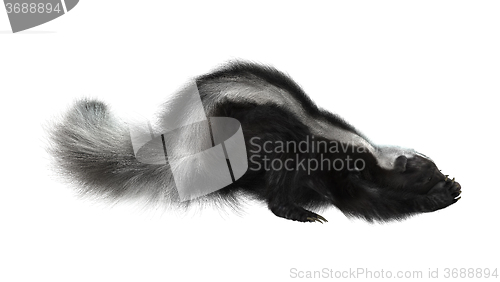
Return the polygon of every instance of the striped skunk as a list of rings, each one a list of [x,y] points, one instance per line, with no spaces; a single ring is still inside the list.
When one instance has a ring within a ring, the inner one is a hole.
[[[442,174],[431,159],[412,150],[395,147],[376,146],[352,126],[339,117],[318,107],[289,76],[271,67],[248,62],[237,61],[229,63],[210,73],[194,79],[205,114],[211,117],[228,117],[236,119],[241,124],[246,150],[248,166],[246,173],[229,185],[202,197],[184,202],[184,204],[210,202],[236,204],[243,195],[265,202],[275,216],[302,222],[325,222],[326,218],[309,210],[334,205],[347,216],[361,218],[370,222],[402,219],[416,213],[431,212],[447,207],[460,199],[461,187],[459,183]],[[81,99],[69,110],[61,121],[52,127],[50,133],[51,152],[59,169],[67,178],[77,183],[83,193],[121,199],[133,196],[145,196],[158,202],[180,203],[179,196],[169,164],[147,164],[137,160],[127,125],[112,115],[105,104],[97,100]],[[162,132],[176,105],[175,101],[181,99],[182,91],[164,104],[154,131]]]

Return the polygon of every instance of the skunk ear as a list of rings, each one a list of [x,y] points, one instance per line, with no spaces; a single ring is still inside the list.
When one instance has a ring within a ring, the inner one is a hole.
[[[407,159],[408,158],[402,155],[402,156],[397,157],[394,164],[394,169],[399,172],[404,172],[406,169]]]

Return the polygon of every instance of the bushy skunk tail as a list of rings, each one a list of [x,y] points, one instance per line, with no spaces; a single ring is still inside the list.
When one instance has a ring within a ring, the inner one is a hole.
[[[156,165],[140,163],[135,157],[127,124],[119,120],[112,115],[105,104],[96,100],[84,99],[79,101],[66,113],[61,122],[55,124],[50,133],[50,146],[49,151],[54,157],[59,172],[69,181],[77,184],[83,194],[90,194],[115,200],[126,197],[144,197],[148,200],[172,202],[178,200],[178,194],[175,188],[168,165]]]

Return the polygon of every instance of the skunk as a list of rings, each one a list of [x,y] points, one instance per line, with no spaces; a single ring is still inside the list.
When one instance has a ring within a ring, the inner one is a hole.
[[[311,210],[334,205],[348,217],[358,217],[370,222],[402,219],[417,213],[430,212],[447,207],[460,199],[461,187],[459,183],[442,174],[431,159],[413,150],[396,147],[377,146],[340,117],[318,107],[289,76],[272,67],[249,62],[238,61],[228,63],[212,72],[198,77],[194,80],[204,112],[210,117],[226,117],[235,119],[241,124],[248,167],[243,175],[228,185],[201,197],[182,202],[176,189],[171,164],[149,164],[137,160],[128,125],[114,117],[106,105],[100,101],[89,99],[81,99],[69,110],[61,121],[53,126],[50,132],[51,152],[59,169],[69,179],[77,183],[83,193],[119,199],[137,196],[145,196],[158,202],[187,204],[210,202],[237,205],[239,200],[245,196],[265,202],[271,212],[280,217],[301,222],[326,222],[325,218]],[[183,91],[180,92],[164,104],[155,127],[155,133],[165,131]],[[189,145],[194,138],[180,142]],[[184,114],[188,120],[191,113],[188,109]],[[187,171],[183,177],[190,178]]]

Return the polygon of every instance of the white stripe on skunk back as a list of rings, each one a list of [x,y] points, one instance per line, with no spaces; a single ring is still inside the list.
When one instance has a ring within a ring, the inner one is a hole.
[[[415,155],[415,150],[396,147],[376,147],[367,140],[358,134],[341,128],[323,119],[314,118],[306,111],[301,103],[292,95],[286,91],[256,78],[255,80],[235,81],[226,81],[218,83],[214,82],[211,86],[212,95],[208,96],[203,102],[209,110],[208,114],[210,115],[210,110],[214,110],[218,104],[227,100],[256,103],[260,105],[273,104],[286,109],[311,129],[313,134],[319,136],[342,143],[364,148],[366,151],[370,152],[377,158],[379,166],[386,169],[393,169],[396,157],[403,155],[409,158]]]

